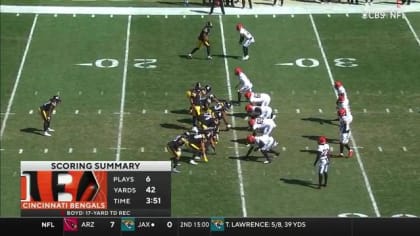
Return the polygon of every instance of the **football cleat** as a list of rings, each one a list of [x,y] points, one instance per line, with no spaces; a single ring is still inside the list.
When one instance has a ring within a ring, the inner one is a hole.
[[[209,60],[212,60],[212,56],[208,55],[210,56],[207,56],[208,61]]]
[[[189,162],[189,163],[193,165],[197,165],[198,163],[191,159]]]
[[[267,160],[262,163],[266,164],[270,164],[272,162],[268,160]]]
[[[46,131],[52,132],[56,131],[55,130],[51,128],[47,128],[49,129]]]
[[[192,54],[188,54],[187,57],[190,59],[192,59]]]
[[[175,168],[174,169],[173,167],[172,172],[177,173],[181,173],[181,171],[180,171]]]
[[[51,136],[51,134],[50,134],[46,131],[42,134],[45,136]]]
[[[243,60],[244,60],[244,61],[249,59],[249,55],[245,56],[241,59]]]

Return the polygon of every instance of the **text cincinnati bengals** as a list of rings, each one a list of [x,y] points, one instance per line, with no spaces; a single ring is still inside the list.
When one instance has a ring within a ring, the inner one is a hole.
[[[107,205],[103,202],[23,202],[22,204],[22,208],[27,209],[106,209]]]
[[[51,169],[54,170],[108,170],[135,170],[140,169],[140,163],[136,162],[98,162],[93,163],[91,162],[70,162],[72,163],[64,162],[54,162],[52,163],[51,164]]]

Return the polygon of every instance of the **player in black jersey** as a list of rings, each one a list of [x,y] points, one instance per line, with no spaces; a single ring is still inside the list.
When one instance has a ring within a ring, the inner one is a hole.
[[[49,99],[46,103],[42,104],[39,108],[39,111],[43,120],[43,131],[44,131],[43,135],[46,136],[50,136],[52,135],[48,132],[52,132],[55,131],[51,128],[50,127],[51,121],[51,117],[56,107],[61,101],[60,97],[56,95],[53,96],[53,97]]]
[[[198,37],[198,43],[196,47],[188,54],[188,58],[192,59],[192,55],[204,45],[206,47],[207,53],[207,59],[211,60],[212,59],[211,55],[209,37],[210,31],[212,27],[212,24],[209,20],[202,29]]]
[[[184,134],[178,135],[172,140],[167,143],[168,152],[169,150],[173,155],[172,159],[173,163],[173,166],[172,171],[176,173],[178,173],[180,172],[177,168],[180,157],[181,157],[182,151],[181,147],[188,143],[187,137],[188,139],[189,134],[190,133],[186,132]]]

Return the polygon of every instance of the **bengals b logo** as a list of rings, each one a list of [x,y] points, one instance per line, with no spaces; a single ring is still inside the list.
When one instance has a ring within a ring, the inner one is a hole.
[[[24,201],[91,201],[95,199],[95,197],[99,190],[99,184],[93,172],[89,171],[63,171],[59,172],[55,171],[23,171],[21,178],[21,200]]]

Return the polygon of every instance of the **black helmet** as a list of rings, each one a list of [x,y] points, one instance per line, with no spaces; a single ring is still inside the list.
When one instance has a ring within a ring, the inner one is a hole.
[[[209,21],[207,23],[206,21],[206,26],[211,28],[212,27],[212,23],[213,22]]]
[[[61,101],[60,97],[58,95],[54,95],[50,100],[54,102],[60,103]]]

